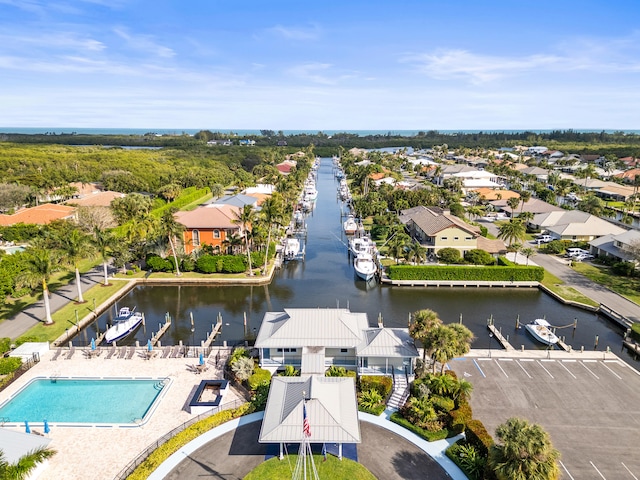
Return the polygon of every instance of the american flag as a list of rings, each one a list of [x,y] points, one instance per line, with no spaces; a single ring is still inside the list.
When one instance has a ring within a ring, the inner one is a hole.
[[[306,405],[303,405],[303,433],[305,437],[311,437],[311,434],[309,421],[307,415],[306,409]]]

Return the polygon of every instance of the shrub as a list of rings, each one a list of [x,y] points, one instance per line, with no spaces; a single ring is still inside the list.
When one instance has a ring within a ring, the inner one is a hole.
[[[455,403],[453,399],[447,397],[436,395],[432,395],[431,400],[433,405],[436,410],[444,412],[449,412],[455,408]]]
[[[390,418],[391,421],[409,430],[428,441],[435,441],[444,439],[449,437],[451,435],[447,429],[442,429],[438,431],[429,431],[421,428],[414,425],[406,419],[398,412],[394,412]]]
[[[476,447],[480,451],[482,455],[487,456],[490,448],[494,443],[493,439],[484,426],[482,422],[476,419],[472,419],[467,422],[467,426],[465,432],[465,436],[468,442]]]
[[[271,374],[268,370],[258,367],[254,369],[253,374],[249,378],[247,382],[250,390],[255,391],[262,385],[268,385],[271,380]]]
[[[252,267],[256,268],[258,267],[262,268],[264,265],[265,258],[264,253],[263,251],[253,251],[255,252],[251,252],[251,257]]]
[[[264,410],[266,405],[270,388],[270,382],[265,384],[264,383],[257,386],[251,399],[251,403],[256,411]]]
[[[217,267],[218,262],[217,261],[217,257],[212,255],[205,254],[199,257],[195,263],[195,267],[198,272],[205,273],[215,273],[219,271]]]
[[[359,406],[365,409],[370,410],[376,407],[383,402],[383,398],[380,394],[376,388],[372,388],[367,390],[361,391],[358,397]]]
[[[223,255],[225,256],[221,256],[222,264],[222,269],[218,271],[220,271],[223,273],[241,273],[247,270],[247,261],[245,256]]]
[[[0,358],[0,375],[8,374],[17,370],[22,364],[21,358],[17,357],[8,357],[4,358]]]
[[[536,266],[523,266],[519,265],[509,266],[489,266],[485,267],[465,266],[423,266],[401,265],[390,265],[388,268],[389,278],[393,280],[422,280],[445,281],[500,281],[504,282],[515,281],[542,281],[544,274],[544,268]]]
[[[541,250],[548,254],[560,254],[564,252],[566,248],[566,242],[559,240],[553,240],[546,244]]]
[[[617,275],[631,277],[635,275],[635,264],[632,262],[618,262],[613,264],[611,268],[613,273]]]
[[[476,265],[493,265],[495,262],[495,258],[491,254],[484,250],[478,249],[473,249],[468,251],[464,255],[464,259],[469,263]]]
[[[5,338],[0,338],[0,354],[3,354],[9,351],[11,346],[11,338],[7,337],[3,337]]]
[[[460,251],[454,248],[447,247],[442,249],[437,252],[437,256],[440,261],[447,264],[455,264],[460,263],[462,259],[461,256]]]
[[[473,445],[463,440],[457,442],[447,449],[445,453],[464,473],[470,480],[481,480],[483,477],[487,461],[487,457],[482,455],[482,453]]]
[[[332,365],[325,373],[325,377],[356,377],[356,372],[354,371],[348,370],[344,367]]]
[[[384,399],[388,398],[392,391],[393,386],[393,382],[391,378],[386,376],[376,375],[368,375],[359,377],[359,389],[362,391],[373,389],[377,391],[381,396]]]
[[[463,403],[456,409],[449,411],[450,421],[450,427],[452,431],[456,434],[462,433],[466,428],[467,423],[472,419],[472,409],[468,403]]]
[[[234,349],[228,360],[228,365],[231,366],[240,358],[245,357],[249,358],[249,352],[246,348],[242,347],[239,347]]]
[[[182,260],[182,263],[181,268],[183,272],[191,272],[195,271],[195,261],[190,258],[186,258]]]
[[[149,255],[146,260],[147,268],[157,272],[173,271],[174,269],[173,262],[156,255]]]
[[[17,338],[14,343],[15,343],[16,347],[28,342],[42,342],[47,340],[40,337],[41,336],[33,335],[24,335],[22,336]]]

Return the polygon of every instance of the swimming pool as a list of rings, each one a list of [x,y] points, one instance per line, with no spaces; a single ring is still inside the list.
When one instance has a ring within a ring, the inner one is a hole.
[[[32,380],[7,401],[0,406],[0,418],[7,424],[23,424],[24,420],[35,424],[42,423],[45,419],[51,424],[64,424],[82,426],[105,424],[104,425],[138,426],[146,422],[169,385],[171,380],[164,378],[146,379],[128,378],[46,378],[39,377]]]

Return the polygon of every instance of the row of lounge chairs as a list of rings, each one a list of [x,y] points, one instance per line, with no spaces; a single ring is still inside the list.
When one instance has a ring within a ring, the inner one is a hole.
[[[149,350],[145,347],[123,346],[100,347],[95,349],[82,348],[84,355],[88,358],[98,357],[105,353],[104,359],[118,358],[119,359],[130,359],[134,357],[136,352],[142,357],[149,359],[156,357],[163,358],[182,358],[187,356],[188,351],[186,346],[180,345],[176,346],[170,346],[160,347]],[[56,349],[50,360],[55,361],[61,357],[65,359],[71,359],[76,351],[76,347],[65,348],[61,347]]]

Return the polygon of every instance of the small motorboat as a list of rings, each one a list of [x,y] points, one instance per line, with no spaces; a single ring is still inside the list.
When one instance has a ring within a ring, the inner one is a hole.
[[[343,224],[344,231],[346,235],[351,235],[355,234],[358,229],[358,225],[353,215],[349,215],[346,220]]]
[[[377,268],[376,264],[371,254],[366,252],[360,252],[354,260],[354,268],[357,276],[363,280],[368,281],[374,278]]]
[[[536,319],[530,323],[525,325],[526,330],[537,340],[542,343],[548,345],[552,345],[556,344],[559,340],[555,333],[551,329],[551,325],[544,319]]]
[[[297,260],[303,258],[304,258],[304,246],[298,237],[287,237],[285,241],[284,250],[283,252],[285,261]]]
[[[144,317],[142,313],[136,312],[128,307],[122,307],[119,311],[118,315],[114,320],[113,325],[106,331],[104,339],[105,343],[110,343],[118,341],[127,336],[143,323]]]

